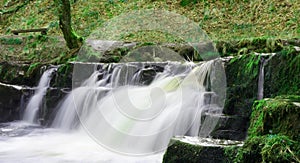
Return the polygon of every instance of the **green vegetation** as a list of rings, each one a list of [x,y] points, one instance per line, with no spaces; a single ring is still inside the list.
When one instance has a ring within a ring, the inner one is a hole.
[[[28,69],[26,73],[27,76],[30,76],[34,70],[41,66],[42,65],[38,62],[31,64]]]
[[[283,96],[273,99],[269,99],[257,101],[254,103],[253,110],[251,117],[251,124],[248,130],[248,137],[243,147],[238,149],[237,153],[230,151],[226,153],[232,154],[231,159],[235,162],[300,162],[300,139],[299,135],[300,131],[299,122],[300,117],[299,110],[300,112],[300,107],[292,102],[295,99],[299,99],[299,96],[292,96],[293,98],[294,99],[286,99],[287,98],[281,99]]]
[[[71,5],[72,19],[72,35],[77,38],[82,37],[87,38],[93,31],[102,26],[109,20],[115,17],[131,11],[150,9],[161,9],[181,14],[192,20],[203,29],[216,44],[218,50],[222,56],[235,56],[226,67],[228,90],[227,88],[227,98],[224,113],[228,115],[235,115],[251,119],[247,140],[242,148],[230,147],[223,149],[218,158],[225,157],[234,162],[300,162],[300,137],[299,116],[300,108],[294,102],[300,102],[300,56],[293,46],[300,46],[300,4],[297,0],[267,1],[255,0],[251,1],[245,0],[236,1],[230,0],[219,1],[209,0],[84,0],[77,1],[73,0]],[[59,11],[53,0],[5,0],[0,2],[0,36],[0,68],[1,81],[13,84],[16,83],[31,86],[36,84],[32,80],[39,72],[40,66],[48,64],[63,64],[58,70],[58,74],[53,85],[55,87],[71,86],[72,65],[68,62],[79,59],[76,54],[78,49],[68,50],[61,31],[58,15]],[[164,33],[160,31],[138,31],[118,36],[122,41],[144,42],[135,47],[157,43],[184,43],[184,40],[169,33]],[[219,150],[198,147],[185,143],[175,141],[173,146],[167,151],[164,160],[189,162],[195,162],[204,157],[203,151],[213,150],[212,153]],[[256,98],[259,67],[261,56],[254,53],[277,53],[265,67],[265,82],[264,93],[265,97],[273,98],[254,102]],[[98,60],[102,62],[118,62],[125,56],[130,49],[124,48],[117,48],[100,56],[95,51],[89,51],[86,60]],[[27,29],[48,27],[48,35],[44,36],[37,33],[23,33],[18,36],[10,36],[13,29]],[[185,55],[191,51],[188,49],[175,49],[175,51]],[[196,58],[193,50],[190,58]],[[132,24],[124,24],[125,29]]]
[[[224,41],[216,41],[216,45],[218,50],[222,55],[222,56],[239,55],[248,54],[254,52],[261,53],[265,53],[278,52],[282,50],[284,46],[284,44],[290,44],[286,41],[281,39],[277,39],[269,37],[259,37],[253,38],[255,37],[252,37],[248,38],[243,38],[238,40]],[[292,44],[294,43],[289,43]]]
[[[300,108],[293,103],[286,99],[282,99],[276,98],[278,99],[269,99],[258,101],[254,103],[251,118],[252,122],[248,130],[249,135],[257,136],[269,134],[283,134],[291,138],[300,142],[300,131],[299,122],[300,116],[298,113],[300,112]]]
[[[172,146],[169,147],[165,155],[164,156],[164,162],[172,163],[173,162],[197,162],[196,158],[200,156],[199,155],[203,149],[203,147],[199,146],[195,146],[190,144],[181,142],[177,140],[172,143]]]
[[[230,115],[236,114],[247,117],[251,114],[250,118],[251,122],[248,131],[248,137],[245,141],[245,145],[237,150],[234,148],[227,148],[225,154],[232,160],[229,162],[299,162],[300,154],[300,125],[300,114],[299,113],[300,109],[299,105],[300,97],[299,72],[300,66],[299,53],[291,46],[283,46],[281,51],[276,53],[265,67],[265,84],[264,93],[265,97],[271,97],[271,99],[266,99],[254,102],[256,98],[257,90],[257,85],[259,65],[261,56],[253,54],[246,54],[234,57],[227,66],[227,74],[228,87],[226,105],[224,112]]]
[[[228,0],[224,1],[198,0],[169,0],[165,1],[159,0],[146,1],[146,0],[91,0],[87,1],[77,1],[72,4],[73,29],[81,36],[87,37],[94,29],[100,26],[106,21],[123,13],[135,10],[152,8],[159,9],[163,9],[181,14],[196,22],[202,28],[207,32],[212,39],[217,40],[240,39],[252,37],[262,37],[260,36],[275,38],[295,38],[299,37],[300,31],[299,23],[300,19],[299,11],[300,5],[296,0],[286,0],[278,2],[274,0],[268,1],[258,1],[260,0],[248,1],[244,0],[240,1],[234,1]],[[53,0],[38,1],[40,0],[25,1],[29,3],[17,10],[17,12],[7,13],[8,10],[13,9],[25,2],[23,1],[5,0],[0,5],[1,17],[2,21],[0,29],[0,33],[5,34],[9,34],[11,29],[46,27],[50,27],[49,35],[62,35],[58,25],[57,12]],[[141,39],[139,34],[136,38],[133,36],[132,40]]]
[[[0,38],[0,43],[6,45],[19,45],[23,43],[23,41],[21,39],[17,38]]]
[[[150,9],[161,9],[177,13],[185,16],[200,26],[216,43],[218,49],[222,56],[242,54],[248,54],[254,52],[277,52],[283,49],[284,45],[286,44],[285,39],[299,38],[300,34],[300,17],[299,12],[300,4],[293,0],[286,0],[279,2],[272,0],[263,2],[256,0],[250,2],[245,0],[241,1],[234,1],[228,0],[224,1],[196,0],[166,0],[168,1],[156,0],[149,1],[143,0],[91,0],[87,1],[71,1],[72,22],[72,26],[79,36],[87,37],[96,29],[100,27],[109,20],[115,17],[131,11]],[[0,61],[15,61],[29,63],[38,62],[56,64],[63,63],[74,59],[76,51],[68,51],[66,47],[61,47],[66,42],[55,41],[54,38],[58,36],[62,36],[58,19],[59,11],[57,6],[54,1],[50,0],[41,1],[39,0],[5,0],[0,3],[0,34],[5,35],[9,35],[13,29],[24,29],[48,27],[48,37],[53,39],[47,40],[43,43],[39,40],[39,33],[21,33],[26,39],[21,41],[13,40],[4,40],[2,39],[0,43],[6,45],[4,51],[1,47]],[[185,41],[169,33],[164,33],[160,31],[139,31],[119,36],[121,40],[127,41],[148,42],[160,43],[165,42],[176,42],[181,43]],[[121,56],[114,56],[103,60],[107,61],[119,61]],[[34,38],[31,42],[26,41],[28,36]],[[16,45],[26,45],[25,47]],[[296,45],[300,44],[296,41]]]
[[[291,46],[286,46],[286,47],[272,58],[265,68],[265,69],[268,73],[265,74],[265,82],[266,80],[265,89],[265,93],[266,97],[275,97],[279,95],[300,95],[300,57],[299,52],[298,52]],[[272,84],[268,84],[268,82],[272,82]]]
[[[257,83],[259,67],[260,56],[253,54],[247,54],[249,55],[237,56],[231,60],[226,69],[226,73],[231,75],[227,75],[227,87],[228,85],[227,94],[227,98],[225,104],[225,108],[224,113],[230,115],[239,115],[243,117],[249,117],[251,113],[251,108],[253,103],[256,98],[257,94]]]
[[[231,155],[231,161],[229,162],[236,162],[241,163],[239,162],[249,163],[272,162],[299,162],[300,151],[300,147],[299,142],[292,140],[288,137],[283,135],[275,135],[270,134],[262,136],[257,136],[249,137],[242,148],[239,148],[237,154],[235,149],[228,149],[227,154],[234,154],[233,156]]]
[[[208,147],[197,145],[186,143],[182,141],[176,140],[171,140],[173,141],[171,146],[169,146],[164,156],[163,161],[165,163],[169,163],[188,162],[192,163],[207,162],[221,162],[225,160],[226,163],[230,160],[229,153],[229,151],[232,157],[232,154],[237,152],[238,147],[234,145],[230,145],[222,147]]]
[[[66,59],[63,60],[59,55],[64,54],[68,51],[62,38],[53,37],[47,36],[34,35],[30,35],[26,37],[13,36],[5,37],[0,37],[0,62],[7,61],[14,63],[25,63],[29,64],[38,62],[44,64],[51,64],[49,63],[56,64],[63,63]],[[64,55],[63,58],[72,58],[72,56]]]

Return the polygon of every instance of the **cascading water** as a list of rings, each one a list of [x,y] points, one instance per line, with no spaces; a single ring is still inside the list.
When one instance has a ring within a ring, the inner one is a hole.
[[[48,88],[49,87],[52,73],[57,70],[57,67],[53,67],[45,71],[40,79],[39,83],[36,89],[34,94],[29,101],[27,105],[23,116],[23,120],[28,122],[31,123],[36,123],[37,121],[37,115],[39,110],[41,106],[42,101]]]
[[[178,63],[145,63],[130,63],[107,65],[102,65],[97,70],[98,65],[93,65],[95,70],[88,79],[81,83],[82,85],[74,89],[66,98],[62,104],[52,126],[68,130],[78,128],[79,131],[84,129],[91,136],[100,143],[111,150],[124,153],[133,154],[147,154],[164,150],[168,144],[171,137],[177,135],[187,135],[198,136],[200,128],[201,113],[205,111],[214,110],[220,110],[222,107],[212,103],[205,103],[205,99],[206,95],[215,93],[210,89],[211,80],[217,78],[214,76],[215,66],[217,60],[210,61],[197,64],[188,63],[184,64]],[[145,78],[146,74],[151,71],[156,74],[151,78]],[[162,71],[158,72],[157,67],[162,67]],[[135,144],[134,148],[129,144]],[[201,126],[203,129],[208,127]],[[146,86],[145,83],[151,83]],[[80,121],[81,126],[78,125]]]
[[[87,38],[77,56],[77,61],[86,62],[78,67],[79,63],[74,65],[73,72],[73,89],[58,106],[59,110],[52,124],[52,128],[41,128],[38,124],[36,129],[28,129],[23,136],[7,137],[2,135],[13,135],[21,129],[28,127],[22,123],[12,124],[4,124],[4,127],[0,126],[0,146],[5,148],[0,148],[0,160],[6,162],[118,162],[161,162],[163,153],[171,137],[175,135],[196,135],[207,136],[215,124],[202,119],[201,114],[206,113],[219,113],[223,108],[225,89],[222,84],[226,83],[223,74],[218,72],[218,67],[223,64],[214,59],[219,57],[217,50],[204,31],[200,29],[198,24],[176,13],[157,10],[147,10],[143,9],[121,15],[105,23]],[[111,62],[122,56],[121,60],[126,62],[169,61],[177,61],[184,62],[183,58],[171,48],[151,47],[133,43],[126,44],[121,40],[129,34],[141,31],[157,31],[171,35],[183,41],[193,47],[193,56],[189,57],[190,50],[180,46],[180,54],[188,53],[186,58],[195,59],[211,60],[200,64],[188,63],[183,64],[174,62],[156,63],[136,63],[96,64],[100,62]],[[33,103],[34,107],[27,109],[32,121],[36,121],[36,113],[44,91],[36,91],[37,96]],[[138,157],[120,155],[115,152],[138,155],[152,154],[148,156]],[[122,52],[115,58],[114,52]],[[113,41],[101,41],[103,40],[115,40]],[[221,80],[215,80],[221,76]],[[107,148],[114,151],[110,152]]]
[[[207,125],[212,125],[212,123],[201,123],[201,115],[205,112],[214,112],[223,108],[216,101],[219,90],[213,88],[215,83],[214,79],[220,76],[217,70],[221,63],[216,60],[196,64],[192,63],[183,64],[174,62],[158,63],[129,63],[107,64],[83,64],[79,69],[83,71],[85,66],[90,72],[85,71],[81,78],[76,75],[73,79],[75,87],[62,101],[58,112],[54,120],[51,128],[42,128],[37,125],[33,126],[26,123],[20,122],[1,124],[0,129],[0,147],[0,160],[6,162],[114,162],[161,162],[166,147],[171,137],[175,135],[198,135],[198,133],[209,132]],[[143,153],[144,157],[137,157],[121,155],[114,152],[110,152],[107,148],[119,152],[138,155]],[[51,74],[50,70],[43,74]],[[43,75],[44,80],[49,77]],[[101,147],[99,143],[106,148]]]
[[[271,58],[275,55],[275,53],[270,55],[268,59],[266,59],[262,56],[261,55],[260,62],[259,72],[258,81],[258,90],[257,99],[259,100],[263,99],[264,93],[263,94],[264,90],[264,68],[266,64],[267,66],[267,64]]]

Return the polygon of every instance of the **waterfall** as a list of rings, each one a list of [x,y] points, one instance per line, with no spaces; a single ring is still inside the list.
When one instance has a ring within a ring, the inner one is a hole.
[[[57,70],[57,67],[53,67],[45,71],[40,79],[39,83],[36,89],[34,94],[30,99],[27,105],[23,116],[23,120],[32,123],[36,123],[37,121],[37,115],[42,103],[43,98],[45,95],[48,88],[49,87],[52,73]]]
[[[259,100],[263,99],[264,93],[263,94],[264,90],[264,68],[266,64],[267,66],[267,64],[271,58],[276,54],[274,53],[275,54],[271,54],[271,56],[267,59],[266,59],[263,57],[260,58],[259,74],[258,79],[258,90],[257,99]]]
[[[75,87],[59,106],[59,110],[53,122],[52,127],[59,128],[66,130],[84,130],[99,143],[111,150],[118,152],[134,154],[147,154],[159,151],[164,150],[167,146],[171,137],[177,135],[186,135],[197,136],[202,128],[209,128],[201,125],[201,114],[209,110],[220,110],[221,106],[216,103],[206,103],[213,100],[206,100],[207,94],[218,94],[211,87],[213,82],[217,77],[215,65],[220,64],[219,59],[206,62],[202,62],[197,64],[191,63],[182,64],[177,62],[155,63],[127,63],[91,65],[95,71],[76,88]],[[76,73],[73,74],[76,81]],[[202,124],[211,125],[208,122]]]

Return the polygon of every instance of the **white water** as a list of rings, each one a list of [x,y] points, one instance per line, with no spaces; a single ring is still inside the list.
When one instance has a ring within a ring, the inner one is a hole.
[[[264,95],[264,68],[272,57],[276,54],[274,53],[272,53],[267,60],[266,58],[265,60],[264,56],[261,55],[260,62],[259,70],[258,83],[258,90],[257,99],[259,100],[263,99]]]
[[[114,66],[112,71],[105,69],[102,71],[96,71],[79,87],[73,90],[61,105],[60,111],[54,121],[53,126],[67,130],[74,129],[78,125],[80,120],[81,126],[76,130],[85,131],[95,140],[100,144],[113,151],[126,154],[140,155],[149,154],[165,150],[171,137],[175,135],[186,135],[197,136],[200,129],[201,113],[209,109],[220,109],[217,105],[204,103],[205,99],[205,94],[212,94],[206,90],[206,83],[211,82],[210,72],[214,70],[215,61],[204,62],[197,65],[193,64],[168,63],[165,67],[163,72],[157,74],[151,84],[147,86],[135,83],[138,79],[141,70],[145,69],[145,65],[118,64]],[[102,80],[98,80],[99,75],[103,76]],[[206,127],[201,126],[204,130]]]
[[[24,113],[23,120],[32,123],[36,123],[37,121],[37,115],[39,110],[41,106],[42,101],[49,86],[51,78],[52,73],[58,69],[55,67],[53,68],[51,68],[45,71],[40,79],[39,83],[36,89],[34,94],[29,101],[27,105]]]
[[[3,163],[63,163],[67,162],[74,163],[121,163],[119,162],[128,163],[159,163],[162,159],[163,153],[159,153],[154,155],[141,157],[133,157],[121,155],[111,152],[103,148],[93,140],[84,132],[63,132],[60,130],[48,128],[49,129],[35,128],[29,128],[27,132],[32,132],[26,135],[20,135],[17,137],[13,137],[3,136],[3,133],[7,133],[15,131],[22,132],[26,132],[24,128],[28,127],[30,124],[22,122],[16,122],[7,127],[1,127],[0,132],[0,162]],[[35,125],[30,127],[36,127]]]
[[[207,127],[200,125],[200,121],[202,112],[212,109],[212,110],[221,109],[213,103],[205,103],[205,95],[214,93],[207,91],[206,84],[216,77],[212,75],[214,70],[215,61],[204,62],[197,65],[189,63],[184,65],[177,63],[170,63],[164,66],[164,72],[158,72],[154,79],[150,85],[143,85],[141,81],[142,77],[142,71],[146,69],[152,69],[144,65],[138,65],[120,64],[104,66],[99,70],[96,71],[78,87],[73,90],[59,105],[60,109],[52,124],[52,128],[45,129],[30,126],[26,123],[21,122],[15,123],[10,123],[8,127],[0,127],[0,162],[96,162],[161,162],[164,151],[171,137],[175,135],[198,135],[199,131]],[[144,155],[141,157],[135,157],[121,154],[140,155]],[[99,75],[102,77],[99,81]]]

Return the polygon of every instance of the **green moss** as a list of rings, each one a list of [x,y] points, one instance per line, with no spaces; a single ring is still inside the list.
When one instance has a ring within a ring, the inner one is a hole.
[[[63,42],[62,38],[56,37],[52,37],[41,35],[33,36],[35,35],[29,35],[31,36],[24,37],[20,37],[12,38],[7,36],[1,37],[0,38],[0,39],[5,40],[21,40],[22,42],[23,43],[9,41],[13,43],[2,44],[1,42],[0,55],[0,61],[4,61],[22,63],[29,64],[39,62],[45,64],[55,64],[55,63],[51,61],[56,61],[55,59],[59,58],[61,53],[67,51],[65,45],[64,40]]]
[[[268,135],[264,137],[266,138],[265,143],[261,150],[262,158],[264,162],[294,162],[292,161],[300,162],[299,157],[300,159],[300,152],[299,154],[300,146],[299,142],[294,141],[289,138],[289,137],[281,135]]]
[[[261,100],[254,103],[253,109],[251,117],[251,124],[248,130],[249,136],[259,136],[267,134],[282,134],[288,136],[294,140],[300,141],[300,116],[299,111],[300,113],[300,107],[295,105],[294,103],[288,100],[284,99],[269,99],[265,100]]]
[[[292,1],[287,1],[279,2],[272,0],[262,3],[257,0],[249,2],[248,0],[239,1],[227,0],[223,1],[191,0],[166,1],[158,0],[108,0],[99,1],[95,0],[79,1],[72,3],[72,17],[73,27],[81,36],[87,36],[96,28],[102,25],[105,21],[123,13],[137,10],[141,10],[151,8],[167,10],[181,14],[196,22],[213,38],[221,38],[225,39],[266,36],[275,36],[279,37],[290,38],[299,36],[299,28],[298,24],[299,20],[299,4]],[[28,3],[26,7],[19,8],[18,12],[13,12],[10,14],[4,14],[2,19],[0,29],[1,34],[9,33],[10,29],[35,28],[38,26],[52,26],[48,34],[61,34],[58,24],[53,27],[52,22],[56,22],[56,18],[57,12],[51,0],[37,1]],[[23,1],[19,1],[10,6],[5,8],[5,3],[0,4],[0,12],[6,13],[9,10],[14,10],[17,6],[22,5]],[[282,15],[290,15],[283,18]]]
[[[200,146],[196,146],[186,143],[181,142],[177,140],[176,140],[172,142],[171,141],[172,145],[167,150],[167,151],[164,156],[163,161],[164,163],[183,162],[197,162],[196,158],[200,155],[203,148]]]
[[[19,45],[23,43],[22,39],[16,38],[0,38],[0,44],[9,45]]]
[[[224,148],[224,155],[226,156],[226,160],[223,162],[230,162],[228,163],[234,162],[235,158],[236,159],[239,149],[243,147],[237,146],[231,146],[233,147],[228,147]]]
[[[266,97],[275,97],[279,95],[288,95],[292,94],[296,95],[300,95],[300,53],[296,51],[293,47],[288,47],[284,48],[281,52],[275,55],[268,63],[265,68],[265,88],[264,92]]]
[[[273,99],[282,99],[293,102],[300,102],[300,96],[298,95],[279,95],[281,96],[277,96]]]
[[[300,154],[300,113],[300,107],[294,104],[295,100],[299,100],[299,96],[292,95],[290,96],[280,96],[273,99],[267,99],[256,101],[253,106],[253,110],[251,116],[251,122],[250,126],[248,130],[248,137],[243,147],[239,149],[233,162],[299,162]]]
[[[251,37],[249,38],[244,38],[237,40],[217,41],[216,42],[216,46],[218,50],[221,54],[221,56],[240,55],[248,54],[251,53],[255,52],[260,53],[264,53],[279,52],[284,48],[283,43],[281,39],[277,39],[270,37]]]
[[[17,73],[16,69],[10,69],[9,71],[5,73],[3,79],[7,81],[11,81],[17,77]]]
[[[233,160],[236,156],[237,152],[240,147],[236,144],[229,144],[221,146],[207,145],[202,146],[197,144],[192,144],[188,143],[175,139],[171,139],[171,146],[169,146],[164,156],[163,161],[163,162],[167,163],[188,162],[220,162],[232,162]]]
[[[30,76],[33,72],[34,71],[39,68],[40,68],[41,64],[42,63],[36,62],[38,63],[34,63],[30,65],[26,73],[26,76]]]
[[[248,163],[253,162],[257,163],[262,162],[299,162],[300,154],[300,146],[299,142],[292,140],[288,137],[283,135],[273,135],[269,134],[269,135],[249,137],[245,142],[244,146],[241,148],[239,148],[233,160],[233,162],[244,162]]]
[[[57,73],[55,73],[54,79],[54,83],[50,84],[54,87],[59,88],[71,88],[72,86],[72,76],[73,68],[73,64],[69,63],[67,63],[60,65],[58,68]]]
[[[230,115],[240,115],[244,117],[250,117],[251,107],[257,95],[257,85],[259,66],[260,56],[253,54],[248,55],[238,56],[232,59],[228,65],[226,66],[227,82],[228,87],[227,92],[227,97],[225,104],[225,108],[224,113]]]

